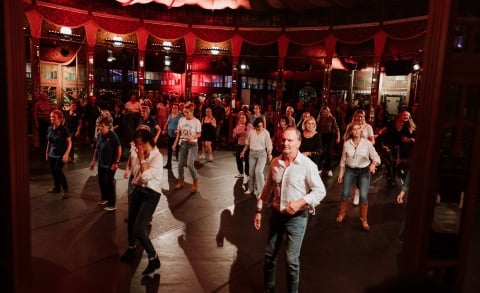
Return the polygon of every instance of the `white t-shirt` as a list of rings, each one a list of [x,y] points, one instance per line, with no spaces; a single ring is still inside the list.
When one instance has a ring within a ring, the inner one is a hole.
[[[187,142],[189,137],[198,133],[201,133],[201,122],[196,118],[195,118],[188,120],[187,118],[183,117],[179,120],[178,125],[178,129],[180,133],[180,139],[179,144],[181,144]],[[195,140],[191,140],[191,142],[197,142],[198,138],[193,139]]]

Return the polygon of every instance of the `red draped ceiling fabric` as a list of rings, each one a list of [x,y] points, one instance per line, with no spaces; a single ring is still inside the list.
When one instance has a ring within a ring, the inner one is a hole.
[[[124,6],[138,4],[145,4],[153,2],[165,5],[169,8],[176,7],[180,7],[184,5],[197,5],[204,9],[212,10],[219,9],[224,9],[228,8],[233,9],[243,8],[247,9],[251,9],[249,0],[199,0],[139,0],[115,0]]]
[[[60,6],[50,7],[25,3],[25,10],[31,27],[32,35],[38,38],[43,19],[60,26],[80,27],[85,25],[87,34],[96,33],[100,28],[113,34],[128,34],[135,33],[146,40],[149,34],[157,38],[173,40],[184,38],[188,34],[194,35],[188,39],[195,44],[192,39],[197,38],[209,42],[223,42],[228,40],[241,38],[241,42],[236,43],[246,42],[257,45],[267,45],[282,40],[281,48],[285,48],[284,40],[302,45],[310,45],[325,42],[331,46],[337,42],[348,44],[361,44],[375,37],[376,34],[386,34],[387,39],[406,41],[417,39],[426,33],[427,17],[421,17],[380,24],[356,26],[325,28],[288,28],[284,29],[278,28],[243,28],[204,26],[194,25],[190,27],[184,24],[160,22],[145,20],[141,23],[139,19],[93,13],[89,15],[88,11],[76,10]],[[91,42],[96,36],[87,35],[88,44],[92,46]],[[336,54],[329,49],[328,54]]]

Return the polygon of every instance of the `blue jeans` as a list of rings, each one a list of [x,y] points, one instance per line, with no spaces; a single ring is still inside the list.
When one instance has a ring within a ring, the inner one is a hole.
[[[360,197],[360,203],[369,203],[367,198],[370,184],[371,174],[368,166],[364,168],[355,168],[345,167],[345,171],[343,181],[343,189],[342,200],[346,200],[349,198],[353,184],[354,184],[355,180],[358,180],[358,184]]]
[[[249,153],[249,171],[250,179],[248,183],[248,189],[254,191],[252,192],[256,195],[260,194],[263,188],[265,183],[264,174],[264,170],[267,160],[267,154],[266,150],[253,150],[251,149]]]
[[[306,210],[298,213],[293,216],[283,215],[275,209],[273,209],[270,219],[268,236],[268,240],[265,251],[264,274],[264,282],[265,288],[274,288],[275,284],[275,275],[277,256],[283,240],[283,236],[286,232],[286,245],[287,285],[289,293],[298,292],[300,268],[299,256],[308,220],[308,213]]]
[[[138,239],[149,257],[155,257],[156,252],[150,239],[146,233],[146,228],[152,218],[154,212],[160,199],[160,194],[148,188],[146,188],[135,186],[133,192],[129,198],[128,211],[128,242],[130,247],[135,246],[136,239]]]
[[[185,161],[188,169],[189,169],[192,179],[196,179],[197,175],[196,168],[195,170],[194,163],[198,153],[198,144],[196,143],[182,143],[180,146],[178,164],[178,178],[180,179],[184,179],[184,169]]]

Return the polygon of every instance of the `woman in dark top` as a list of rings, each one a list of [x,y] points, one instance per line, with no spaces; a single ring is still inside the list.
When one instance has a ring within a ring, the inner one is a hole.
[[[202,118],[202,134],[201,138],[202,142],[202,155],[200,156],[200,160],[206,158],[209,162],[213,161],[213,155],[212,144],[216,139],[216,133],[217,123],[211,108],[206,108],[205,113],[205,117]]]
[[[69,158],[69,163],[74,163],[74,154],[75,138],[80,136],[83,123],[83,118],[79,112],[77,103],[73,102],[68,109],[64,110],[64,125],[69,129],[72,144],[70,153]]]
[[[53,110],[50,115],[51,125],[47,130],[46,160],[50,161],[50,167],[54,182],[54,187],[47,193],[59,193],[63,190],[63,198],[67,198],[68,189],[68,185],[66,177],[63,171],[64,164],[68,161],[72,143],[69,131],[62,123],[63,121],[63,113],[59,110]]]
[[[302,140],[300,148],[299,147],[300,152],[310,158],[316,164],[319,171],[321,170],[321,160],[323,152],[323,148],[321,136],[316,130],[317,126],[314,116],[309,116],[304,120],[302,127],[303,130],[302,135]]]
[[[416,126],[408,111],[403,111],[396,116],[395,120],[379,131],[379,135],[383,135],[382,148],[382,157],[385,163],[387,172],[386,176],[388,181],[392,186],[396,185],[395,180],[398,162],[408,161],[409,154],[415,142],[415,136]]]
[[[98,161],[98,180],[101,196],[101,200],[96,203],[99,205],[107,205],[103,208],[108,212],[114,212],[115,210],[116,199],[115,174],[118,167],[122,151],[120,141],[116,133],[112,129],[112,119],[109,117],[102,117],[98,122],[99,134],[97,140],[96,146],[92,160],[89,166],[89,170],[93,170],[97,161]]]
[[[340,129],[337,123],[336,118],[332,115],[328,106],[323,106],[321,109],[316,121],[317,123],[317,129],[321,137],[323,145],[323,158],[324,162],[322,168],[326,170],[326,175],[330,177],[333,176],[332,167],[332,158],[331,151],[335,144],[340,144]]]

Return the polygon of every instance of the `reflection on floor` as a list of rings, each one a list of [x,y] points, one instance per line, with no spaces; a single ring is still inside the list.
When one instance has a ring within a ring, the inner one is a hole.
[[[119,262],[119,257],[126,248],[127,242],[125,217],[127,209],[126,181],[123,177],[124,161],[116,173],[117,209],[115,213],[107,213],[96,205],[99,195],[96,172],[88,169],[93,149],[78,149],[76,162],[65,167],[71,193],[68,199],[63,199],[58,195],[46,194],[52,186],[50,171],[40,152],[32,152],[30,185],[31,201],[32,257],[35,292],[258,292],[263,292],[262,273],[263,254],[266,237],[266,228],[256,232],[251,224],[256,202],[253,196],[244,195],[244,179],[233,178],[237,172],[232,151],[215,151],[213,163],[198,159],[196,164],[199,175],[199,192],[190,193],[191,180],[187,171],[185,188],[176,192],[173,187],[178,173],[176,160],[171,171],[164,170],[164,192],[153,218],[150,234],[161,260],[161,268],[152,276],[141,276],[148,261],[139,244],[136,260],[129,264]],[[399,187],[386,187],[381,171],[373,177],[369,197],[369,214],[370,232],[363,232],[360,226],[358,208],[350,204],[345,223],[339,224],[335,222],[341,187],[336,181],[337,170],[332,177],[323,177],[328,195],[310,218],[302,250],[300,292],[360,292],[397,274],[397,257],[402,245],[397,239],[405,208],[394,203]],[[285,277],[284,254],[279,256],[276,292],[285,292]]]

